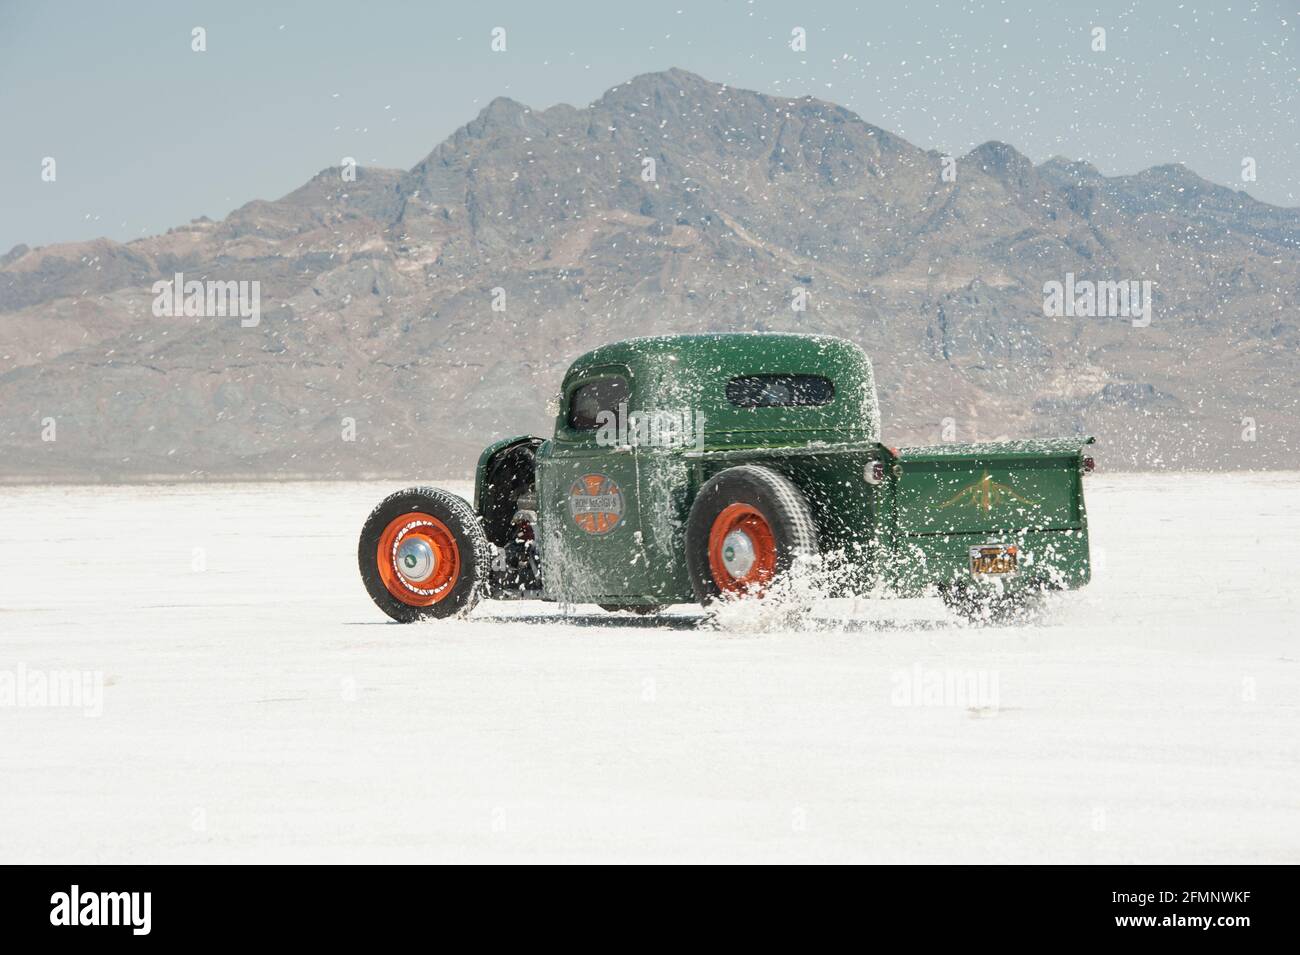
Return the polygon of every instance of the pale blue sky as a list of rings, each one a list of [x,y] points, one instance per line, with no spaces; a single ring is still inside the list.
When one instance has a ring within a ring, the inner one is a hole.
[[[1057,154],[1089,160],[1107,174],[1126,173],[1178,160],[1205,177],[1278,204],[1300,206],[1300,0],[1078,4],[1061,2],[769,2],[762,0],[477,3],[455,2],[34,2],[0,1],[0,254],[17,242],[40,244],[106,235],[120,240],[157,232],[205,214],[217,219],[251,198],[276,198],[348,155],[365,164],[409,168],[495,96],[507,95],[539,109],[563,101],[582,106],[634,74],[680,66],[718,81],[772,93],[826,97],[921,146],[961,153],[988,139],[1004,139],[1038,162]],[[808,31],[807,53],[794,53],[787,43],[796,25]],[[492,53],[489,34],[496,25],[507,28],[507,52]],[[1257,159],[1258,182],[1239,181],[1243,156]],[[207,53],[189,49],[193,26],[207,28]],[[1092,53],[1090,29],[1107,28],[1107,52]],[[41,182],[41,160],[57,159],[57,182]]]

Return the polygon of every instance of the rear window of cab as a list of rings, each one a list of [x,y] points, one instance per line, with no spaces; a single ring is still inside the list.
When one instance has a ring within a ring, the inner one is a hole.
[[[792,374],[759,374],[734,377],[728,381],[726,387],[726,399],[735,406],[749,409],[783,407],[809,407],[829,404],[833,398],[835,391],[833,382],[828,378],[816,375]]]

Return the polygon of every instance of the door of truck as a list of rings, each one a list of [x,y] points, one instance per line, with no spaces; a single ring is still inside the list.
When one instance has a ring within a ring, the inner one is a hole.
[[[541,562],[546,598],[574,602],[618,603],[649,594],[649,575],[644,552],[638,484],[636,449],[628,445],[616,422],[624,417],[636,396],[632,372],[623,365],[589,367],[565,383],[554,439],[543,446],[538,458],[538,484],[542,545]]]

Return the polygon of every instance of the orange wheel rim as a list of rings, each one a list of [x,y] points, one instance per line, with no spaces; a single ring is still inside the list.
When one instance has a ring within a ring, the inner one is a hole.
[[[767,520],[757,509],[747,504],[736,503],[728,506],[714,519],[709,538],[709,562],[712,576],[720,591],[725,594],[761,593],[776,572],[777,552],[775,537]]]
[[[406,605],[421,607],[433,605],[449,595],[459,577],[460,565],[459,548],[453,534],[441,520],[422,512],[410,512],[395,518],[388,523],[380,537],[377,547],[376,558],[381,579],[390,594]]]

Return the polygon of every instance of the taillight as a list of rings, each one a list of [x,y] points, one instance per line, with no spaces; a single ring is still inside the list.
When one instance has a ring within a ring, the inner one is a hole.
[[[1093,458],[1089,456],[1083,457],[1082,467],[1083,473],[1090,473],[1094,471],[1095,467],[1095,462]]]

